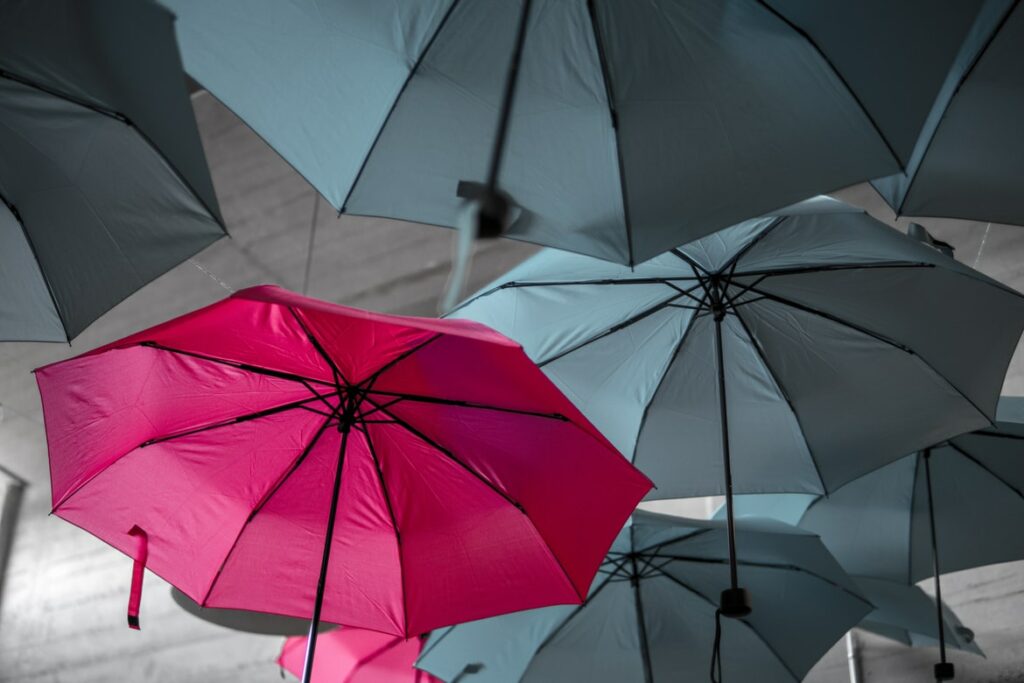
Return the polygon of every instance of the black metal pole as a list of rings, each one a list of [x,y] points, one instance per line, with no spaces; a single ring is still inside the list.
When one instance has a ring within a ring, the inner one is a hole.
[[[350,405],[346,407],[339,426],[342,436],[335,476],[334,484],[325,537],[325,541],[313,612],[308,635],[307,645],[302,679],[302,683],[311,683],[315,650],[321,616],[321,612],[324,595],[335,521],[340,492],[343,466],[348,437],[352,420],[351,399],[349,399]]]
[[[947,662],[942,603],[940,569],[935,518],[930,466],[931,448],[926,448],[923,453],[925,469],[928,504],[933,565],[935,584],[935,595],[940,654],[940,662],[935,665],[934,670],[936,681],[952,680],[955,676],[955,669],[953,663]]]
[[[715,325],[716,362],[718,377],[719,400],[726,501],[730,581],[730,588],[722,592],[720,609],[723,615],[732,618],[746,616],[751,610],[749,596],[743,588],[739,587],[736,550],[730,444],[729,440],[728,417],[722,334],[722,325],[725,315],[725,310],[721,297],[720,285],[715,282],[711,291],[712,309]]]
[[[632,572],[630,579],[631,585],[634,592],[635,607],[642,659],[645,683],[653,683],[653,677],[648,639],[647,636],[645,616],[642,603],[639,584],[640,578],[635,557],[630,557]]]

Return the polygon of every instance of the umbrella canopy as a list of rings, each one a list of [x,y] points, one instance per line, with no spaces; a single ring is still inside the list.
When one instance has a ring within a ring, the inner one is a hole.
[[[313,671],[317,679],[334,683],[440,683],[437,679],[413,666],[426,640],[421,637],[408,639],[361,629],[343,628],[321,636]],[[301,676],[304,655],[308,639],[303,637],[287,638],[277,662],[281,668],[297,676]]]
[[[1024,224],[1024,197],[1020,191],[1024,176],[1024,138],[1020,134],[1019,120],[1024,97],[1024,8],[1016,0],[987,0],[983,5],[935,101],[904,172],[873,182],[876,188],[898,215],[949,217],[1005,223]]]
[[[829,6],[797,0],[666,0],[637,3],[592,0],[422,0],[333,2],[260,0],[164,0],[178,15],[182,49],[188,71],[259,133],[343,213],[386,216],[447,226],[457,225],[464,204],[489,177],[490,161],[500,158],[500,184],[515,207],[507,236],[623,263],[638,263],[686,241],[821,192],[897,172],[908,160],[920,128],[982,0],[877,0]],[[519,61],[519,27],[523,12],[528,13]],[[505,79],[511,62],[518,65],[518,79]],[[505,107],[509,84],[516,82],[510,110]],[[491,151],[497,130],[505,153]],[[510,111],[506,137],[500,134],[504,114]]]
[[[549,604],[580,602],[611,541],[651,483],[629,466],[529,360],[516,343],[476,323],[383,315],[317,301],[273,287],[257,287],[84,355],[37,370],[49,446],[54,513],[137,558],[202,606],[249,609],[318,620],[321,603],[323,620],[406,636],[460,621]]]
[[[450,682],[468,665],[477,664],[479,672],[465,679],[481,683],[527,683],[557,681],[588,681],[592,683],[648,683],[706,678],[719,589],[728,583],[726,527],[720,522],[691,520],[638,512],[614,544],[583,606],[535,610],[458,626],[433,633],[416,666]],[[872,609],[815,536],[770,520],[745,520],[736,530],[742,542],[740,561],[749,580],[765,598],[764,607],[743,619],[722,622],[722,672],[724,681],[798,682],[843,633]]]
[[[917,586],[863,577],[853,577],[862,592],[875,607],[858,625],[858,627],[912,647],[937,647],[940,641],[938,630],[935,601]],[[964,626],[956,615],[946,604],[942,606],[943,639],[948,646],[982,656],[983,652],[974,641],[974,634],[972,630]]]
[[[187,93],[170,12],[148,0],[0,0],[0,335],[0,340],[67,341],[127,296],[225,234]]]

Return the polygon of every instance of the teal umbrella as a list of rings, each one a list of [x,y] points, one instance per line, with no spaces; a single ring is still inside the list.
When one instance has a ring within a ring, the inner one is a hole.
[[[789,492],[824,493],[914,450],[990,423],[1008,363],[1024,326],[1024,297],[995,281],[835,200],[820,197],[773,216],[751,220],[675,250],[632,269],[553,250],[528,260],[463,305],[454,315],[481,321],[516,340],[616,447],[655,482],[657,499],[719,494]],[[744,610],[742,591],[731,590],[722,603],[728,614],[735,598]]]
[[[433,633],[416,666],[447,681],[457,680],[468,664],[478,672],[464,677],[466,683],[548,683],[554,681],[586,681],[590,683],[648,683],[698,679],[708,676],[708,651],[713,647],[718,591],[728,583],[728,534],[724,524],[638,512],[613,545],[583,605],[540,609],[464,624]],[[742,619],[721,623],[721,674],[724,681],[799,682],[816,661],[851,627],[872,608],[815,536],[770,520],[750,520],[736,527],[742,546],[740,561],[750,582],[765,596],[764,608]]]
[[[624,263],[639,263],[679,244],[815,194],[901,170],[950,65],[983,0],[863,0],[853,3],[819,3],[802,0],[516,0],[289,0],[163,0],[177,15],[186,70],[273,146],[341,212],[456,226],[466,200],[487,197],[507,236]]]
[[[997,521],[1020,519],[1024,513],[1024,398],[1003,398],[999,404],[999,419],[995,426],[963,434],[905,457],[860,478],[825,496],[742,496],[735,501],[736,515],[773,516],[818,534],[847,571],[852,575],[909,584],[934,576],[937,600],[941,601],[940,573],[962,570],[995,563],[1024,559],[1024,536],[1016,524]],[[953,665],[946,661],[944,639],[939,631],[940,663],[936,665],[936,677],[953,678]]]
[[[949,217],[1004,223],[1024,224],[1024,194],[1020,190],[1024,177],[1024,137],[1020,133],[1020,118],[1024,100],[1024,6],[1016,0],[985,0],[931,109],[904,172],[875,181],[874,186],[898,215]]]
[[[66,341],[133,292],[225,234],[196,127],[175,40],[172,14],[149,0],[0,0],[0,340]]]

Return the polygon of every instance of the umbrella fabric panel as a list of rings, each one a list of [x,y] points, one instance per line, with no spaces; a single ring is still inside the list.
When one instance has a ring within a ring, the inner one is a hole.
[[[414,668],[413,664],[421,649],[422,641],[417,638],[407,640],[393,636],[363,629],[343,628],[319,636],[313,668],[313,680],[329,681],[333,683],[437,683],[436,679]],[[293,637],[286,640],[278,660],[280,666],[297,677],[301,676],[308,637]]]
[[[24,85],[0,77],[0,153],[7,162],[0,169],[0,194],[16,211],[34,255],[47,281],[68,335],[73,336],[130,293],[224,235],[218,220],[154,147],[132,127],[115,118]]]
[[[4,205],[0,203],[0,291],[5,293],[0,302],[0,319],[10,322],[1,333],[8,341],[34,340],[64,340],[66,335],[52,297],[20,222]]]

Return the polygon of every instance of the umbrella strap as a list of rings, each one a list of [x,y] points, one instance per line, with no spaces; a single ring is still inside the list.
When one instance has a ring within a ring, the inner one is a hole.
[[[711,660],[710,675],[710,679],[711,683],[722,683],[721,650],[721,611],[720,609],[715,612],[715,633]]]
[[[128,533],[137,540],[134,556],[134,561],[127,613],[128,624],[131,629],[140,630],[139,614],[145,566],[148,558],[148,534],[136,524]]]

